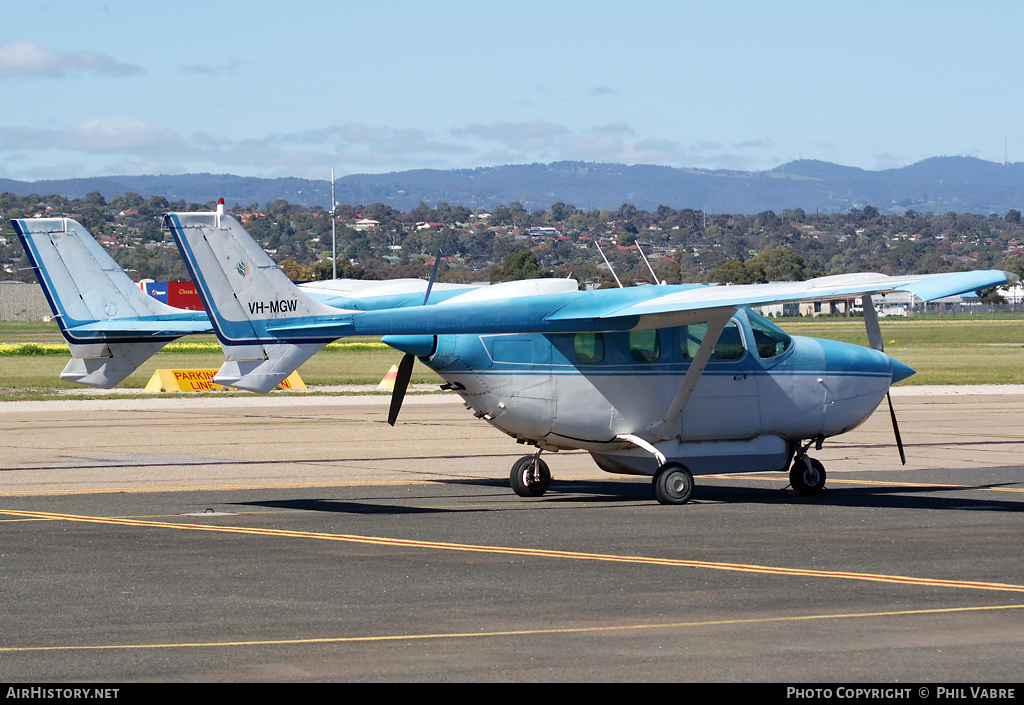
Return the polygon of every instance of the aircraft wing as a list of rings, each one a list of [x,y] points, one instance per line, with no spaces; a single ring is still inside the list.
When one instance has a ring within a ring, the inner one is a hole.
[[[453,294],[437,305],[403,305],[397,308],[339,310],[325,306],[294,286],[237,221],[220,208],[214,213],[167,213],[165,223],[172,231],[208,311],[228,360],[214,379],[218,383],[266,392],[332,339],[348,335],[431,336],[440,334],[539,333],[631,330],[723,319],[739,308],[769,303],[840,298],[898,290],[912,291],[926,300],[1015,281],[1014,275],[999,271],[896,277],[874,274],[839,275],[802,282],[737,286],[708,286],[696,285],[641,287],[581,292],[571,280],[540,280],[507,283]]]
[[[638,316],[640,327],[673,325],[673,318],[686,319],[686,313],[709,308],[738,308],[770,304],[841,299],[901,291],[909,292],[926,301],[1016,282],[1017,275],[999,270],[974,271],[926,275],[892,276],[874,273],[860,273],[828,276],[801,282],[696,287],[675,291],[617,308],[600,312],[598,317],[605,319]],[[550,320],[567,320],[587,314],[570,305],[551,316]]]

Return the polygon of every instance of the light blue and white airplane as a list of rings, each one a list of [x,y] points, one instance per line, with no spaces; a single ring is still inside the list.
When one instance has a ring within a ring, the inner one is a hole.
[[[72,355],[71,359],[59,377],[64,380],[106,389],[116,386],[162,347],[184,335],[214,332],[206,313],[181,309],[163,304],[141,290],[81,224],[70,218],[11,219],[11,221]],[[371,281],[343,279],[303,284],[301,288],[313,298],[329,306],[358,309],[393,308],[421,304],[429,283],[418,279]],[[434,303],[474,287],[455,284],[437,284],[431,294]]]
[[[571,279],[514,282],[457,293],[436,304],[372,310],[330,307],[297,289],[236,221],[220,207],[213,213],[167,213],[165,221],[177,241],[227,357],[214,382],[266,393],[329,341],[348,335],[384,335],[384,342],[405,353],[388,420],[395,423],[415,357],[437,372],[477,416],[538,451],[515,462],[509,477],[514,491],[523,496],[541,496],[549,486],[550,472],[541,452],[584,448],[608,472],[653,476],[654,495],[663,504],[683,504],[693,495],[693,474],[790,470],[791,484],[800,491],[821,491],[825,481],[824,467],[806,454],[810,446],[857,427],[872,414],[893,384],[914,372],[882,352],[881,337],[870,294],[908,290],[925,301],[1011,282],[1015,275],[996,270],[923,276],[890,277],[877,274],[836,275],[804,282],[735,286],[660,286],[582,292]],[[771,303],[846,298],[862,295],[871,348],[789,335],[748,307]]]

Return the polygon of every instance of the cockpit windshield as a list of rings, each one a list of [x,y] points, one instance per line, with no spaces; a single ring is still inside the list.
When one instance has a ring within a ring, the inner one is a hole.
[[[786,351],[792,345],[792,338],[780,328],[763,316],[748,308],[746,312],[754,337],[755,347],[760,358],[765,359],[775,357]]]

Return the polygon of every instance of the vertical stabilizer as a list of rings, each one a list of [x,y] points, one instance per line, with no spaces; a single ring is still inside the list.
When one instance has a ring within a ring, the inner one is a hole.
[[[217,211],[199,213],[183,212],[165,214],[165,223],[174,236],[223,348],[227,360],[214,378],[215,382],[253,391],[266,392],[273,388],[328,342],[347,334],[352,312],[334,308],[318,302],[297,288],[235,219],[225,213],[221,204]],[[303,325],[315,317],[319,324],[314,326]]]
[[[81,224],[69,218],[47,218],[43,219],[17,219],[12,222],[73,357],[60,375],[61,379],[103,388],[114,387],[162,347],[182,335],[211,331],[204,313],[179,310],[161,303],[140,289]]]

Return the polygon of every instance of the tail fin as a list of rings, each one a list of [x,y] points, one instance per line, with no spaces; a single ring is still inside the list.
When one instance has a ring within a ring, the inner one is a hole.
[[[60,374],[61,379],[102,388],[111,388],[120,382],[162,347],[182,335],[209,332],[211,328],[204,313],[187,311],[165,305],[143,292],[79,223],[67,218],[11,220],[72,355],[72,359]]]
[[[351,332],[351,314],[356,313],[321,304],[298,289],[235,219],[225,213],[222,203],[215,212],[183,212],[166,214],[163,220],[175,238],[227,358],[213,380],[218,383],[258,392],[267,392],[328,343]]]

